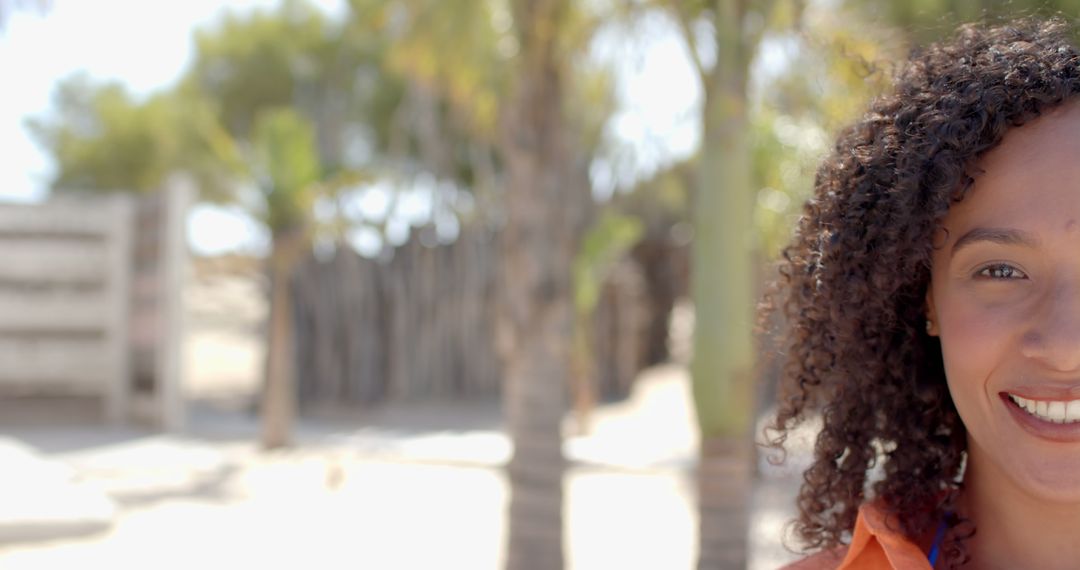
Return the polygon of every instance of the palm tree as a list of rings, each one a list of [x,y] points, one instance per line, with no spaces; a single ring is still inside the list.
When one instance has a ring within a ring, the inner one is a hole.
[[[508,467],[511,491],[507,569],[557,569],[563,566],[562,529],[563,477],[566,463],[562,451],[561,422],[567,407],[567,388],[574,314],[572,295],[572,265],[592,209],[585,164],[567,121],[565,98],[567,68],[556,31],[571,13],[569,0],[517,0],[512,3],[513,20],[519,24],[520,51],[509,99],[502,118],[501,137],[506,169],[501,275],[502,310],[498,334],[504,359],[504,411],[515,450]]]
[[[749,108],[747,90],[750,64],[777,0],[752,3],[736,0],[660,0],[660,5],[671,11],[680,25],[704,93],[701,121],[703,137],[693,194],[691,293],[695,308],[694,354],[691,369],[694,397],[701,437],[698,473],[700,535],[699,570],[744,568],[746,561],[746,536],[753,458],[752,440],[754,351],[751,322],[755,304],[753,221],[754,192],[749,139]],[[695,25],[703,22],[713,30],[714,51],[709,58],[702,57]],[[756,27],[749,25],[751,16],[760,22]]]
[[[310,213],[314,197],[315,186],[321,175],[313,128],[292,109],[282,108],[261,114],[256,124],[254,136],[256,155],[252,161],[258,186],[264,203],[263,220],[271,235],[271,249],[268,265],[271,289],[270,298],[270,317],[265,390],[263,401],[262,445],[268,449],[289,445],[295,407],[295,384],[293,365],[293,331],[290,280],[297,262],[307,247]]]

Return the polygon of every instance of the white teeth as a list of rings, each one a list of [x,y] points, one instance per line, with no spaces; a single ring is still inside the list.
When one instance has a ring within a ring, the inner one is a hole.
[[[1080,400],[1058,401],[1032,400],[1009,394],[1010,399],[1029,413],[1045,421],[1057,423],[1072,423],[1080,421]]]
[[[1048,408],[1048,415],[1054,422],[1064,422],[1066,413],[1066,402],[1054,401],[1049,403]]]

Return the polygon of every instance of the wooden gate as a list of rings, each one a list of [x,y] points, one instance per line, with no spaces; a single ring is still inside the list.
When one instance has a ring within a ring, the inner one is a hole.
[[[172,430],[183,425],[182,395],[180,391],[181,301],[186,252],[183,229],[184,217],[194,191],[176,179],[162,192],[148,197],[61,194],[43,204],[0,204],[0,395],[9,397],[42,396],[92,396],[102,398],[105,418],[114,423],[127,422],[140,407],[152,422]]]
[[[32,395],[43,393],[104,396],[106,415],[113,422],[123,421],[128,404],[128,302],[131,266],[130,260],[132,207],[129,199],[117,196],[106,199],[61,199],[46,204],[24,205],[8,204],[0,206],[0,283],[0,389],[9,394]]]

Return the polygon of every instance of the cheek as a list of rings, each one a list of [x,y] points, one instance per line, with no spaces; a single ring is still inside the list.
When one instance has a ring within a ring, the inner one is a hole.
[[[975,303],[970,295],[951,295],[945,303],[939,303],[939,315],[940,337],[945,370],[950,387],[954,390],[970,390],[984,385],[995,369],[999,368],[1008,357],[1015,316],[1006,306],[992,307]]]

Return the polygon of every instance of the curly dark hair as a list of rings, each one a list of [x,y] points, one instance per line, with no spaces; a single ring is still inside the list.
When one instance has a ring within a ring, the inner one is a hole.
[[[975,160],[1000,143],[1008,131],[1080,94],[1080,53],[1069,38],[1070,28],[1064,21],[1026,19],[995,26],[964,25],[952,40],[916,50],[899,70],[892,92],[875,100],[861,119],[841,133],[833,150],[817,171],[813,196],[804,207],[793,242],[783,252],[776,303],[787,323],[787,356],[773,444],[781,447],[788,432],[803,420],[819,413],[824,425],[816,441],[814,462],[804,475],[795,530],[809,551],[842,545],[854,525],[858,508],[865,500],[881,500],[901,531],[913,539],[927,534],[951,511],[960,492],[960,477],[966,449],[966,432],[947,388],[939,340],[926,334],[926,300],[935,232],[951,204],[961,199],[972,184]],[[963,564],[962,536],[974,530],[952,515],[944,555],[954,566]],[[881,460],[882,477],[871,480],[869,473]]]

